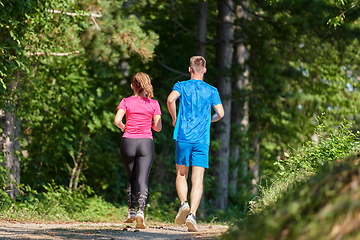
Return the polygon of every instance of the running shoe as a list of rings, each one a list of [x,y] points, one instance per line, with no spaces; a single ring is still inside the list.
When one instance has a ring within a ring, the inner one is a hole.
[[[177,214],[175,219],[175,223],[180,225],[185,223],[186,218],[190,211],[190,208],[188,202],[184,202],[180,207]]]
[[[135,229],[136,228],[145,229],[146,227],[144,219],[144,213],[142,211],[138,211],[135,217],[136,223]]]
[[[129,209],[128,214],[124,222],[125,223],[133,223],[135,219],[136,213],[136,211],[134,210],[130,210]]]
[[[196,232],[199,231],[196,221],[196,216],[194,216],[191,212],[187,217],[185,222],[188,228],[188,231],[192,232]]]

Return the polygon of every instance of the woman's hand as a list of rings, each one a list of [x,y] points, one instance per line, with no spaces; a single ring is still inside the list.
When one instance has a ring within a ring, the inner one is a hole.
[[[122,121],[125,114],[125,111],[123,109],[119,109],[116,114],[114,121],[115,125],[123,132],[125,131],[126,125],[122,122],[124,121]]]

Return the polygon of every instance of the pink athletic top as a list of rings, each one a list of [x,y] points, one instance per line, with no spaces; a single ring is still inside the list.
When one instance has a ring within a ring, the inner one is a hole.
[[[153,117],[157,115],[161,115],[161,110],[158,101],[147,97],[140,97],[133,96],[122,99],[117,109],[122,109],[125,111],[126,119],[126,124],[125,131],[122,137],[131,138],[149,138],[153,139],[151,130]]]

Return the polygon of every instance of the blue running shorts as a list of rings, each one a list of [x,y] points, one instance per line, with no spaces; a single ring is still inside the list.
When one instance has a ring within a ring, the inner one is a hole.
[[[209,168],[209,145],[205,144],[189,143],[180,142],[176,142],[176,164],[181,165],[186,165],[187,167],[192,166],[197,166],[207,168]]]

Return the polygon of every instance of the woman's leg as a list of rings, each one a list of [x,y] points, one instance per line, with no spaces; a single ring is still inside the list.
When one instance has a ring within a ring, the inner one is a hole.
[[[148,180],[151,168],[154,158],[154,144],[152,139],[142,138],[144,139],[139,139],[138,151],[137,152],[138,157],[136,159],[137,180],[138,186],[138,195],[139,193],[138,199],[139,211],[144,211],[148,195]]]
[[[136,139],[124,138],[121,139],[120,148],[122,160],[128,177],[127,190],[127,194],[128,206],[129,210],[131,209],[135,209],[137,200],[138,191],[137,187],[136,170]]]

